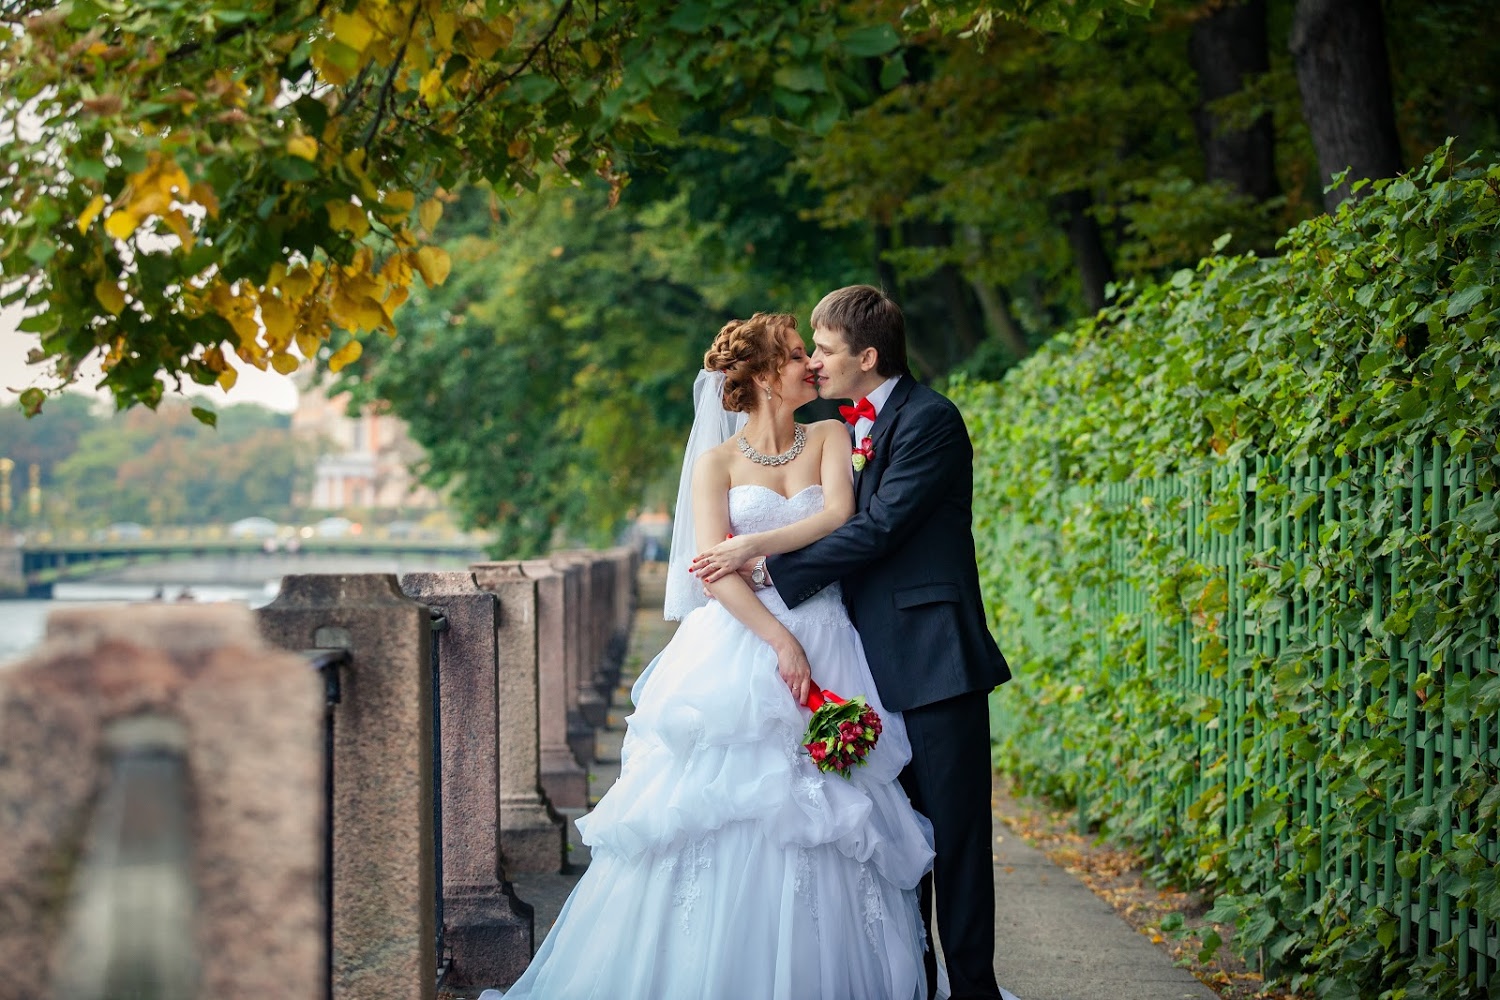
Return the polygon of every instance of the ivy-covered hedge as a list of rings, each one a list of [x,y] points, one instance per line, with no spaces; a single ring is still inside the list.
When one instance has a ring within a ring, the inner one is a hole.
[[[1500,959],[1500,782],[1497,552],[1500,548],[1500,332],[1500,164],[1454,164],[1444,148],[1415,176],[1377,183],[1364,199],[1293,229],[1272,259],[1214,257],[1158,286],[1125,289],[1113,306],[1052,342],[998,383],[953,386],[976,441],[976,528],[994,625],[1019,677],[999,693],[997,761],[1031,790],[1073,799],[1110,832],[1145,845],[1172,876],[1207,888],[1236,925],[1235,943],[1293,986],[1338,999],[1483,996]]]

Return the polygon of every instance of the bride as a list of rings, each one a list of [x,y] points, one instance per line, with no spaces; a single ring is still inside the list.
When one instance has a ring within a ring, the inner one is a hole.
[[[840,421],[796,425],[793,411],[816,397],[816,380],[792,315],[760,314],[724,326],[706,355],[695,389],[696,417],[684,464],[669,570],[666,617],[683,619],[673,639],[634,684],[619,779],[578,826],[593,858],[525,974],[504,996],[509,1000],[699,1000],[743,997],[758,1000],[926,1000],[923,935],[916,888],[932,862],[930,827],[911,807],[896,779],[911,753],[901,718],[882,707],[836,584],[790,611],[771,588],[756,589],[734,574],[705,587],[686,570],[692,555],[726,538],[753,534],[753,552],[776,553],[796,549],[832,531],[854,511],[849,437]],[[819,772],[799,743],[810,713],[802,705],[814,684],[847,697],[862,694],[883,718],[883,734],[863,765],[846,778]]]

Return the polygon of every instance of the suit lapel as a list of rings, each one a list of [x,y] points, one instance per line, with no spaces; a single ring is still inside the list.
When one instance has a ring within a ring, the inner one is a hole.
[[[914,383],[910,374],[901,378],[893,388],[890,396],[882,408],[872,430],[872,443],[877,449],[896,421],[899,410],[906,402],[912,390]]]
[[[899,410],[905,404],[915,383],[910,375],[905,375],[896,384],[882,408],[871,431],[872,451],[875,457],[863,470],[856,474],[856,505],[863,509],[869,493],[873,493],[879,471],[883,470],[884,463],[882,445],[899,418]],[[878,459],[879,467],[875,467]]]

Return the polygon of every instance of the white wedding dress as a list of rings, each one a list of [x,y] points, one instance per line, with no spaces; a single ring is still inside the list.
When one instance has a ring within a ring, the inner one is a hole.
[[[514,1000],[925,1000],[924,937],[916,897],[917,884],[932,862],[930,826],[912,809],[896,778],[911,752],[901,718],[881,708],[861,646],[834,585],[790,611],[772,588],[758,591],[761,600],[803,643],[817,684],[846,697],[863,694],[884,719],[883,733],[864,766],[847,779],[818,771],[799,745],[810,713],[797,705],[779,676],[774,652],[715,601],[686,615],[673,639],[635,683],[622,754],[622,774],[594,810],[577,822],[592,859],[524,976],[503,996]],[[747,485],[732,488],[728,506],[736,535],[780,527],[822,510],[822,488],[814,485],[789,498],[763,486]]]

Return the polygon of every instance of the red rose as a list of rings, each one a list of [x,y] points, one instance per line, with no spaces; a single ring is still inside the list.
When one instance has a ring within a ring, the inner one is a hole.
[[[839,723],[839,735],[840,739],[846,742],[853,742],[863,738],[863,727],[856,722],[848,721],[844,721]]]
[[[824,742],[819,741],[805,745],[810,755],[815,762],[821,762],[827,757],[827,747]]]

